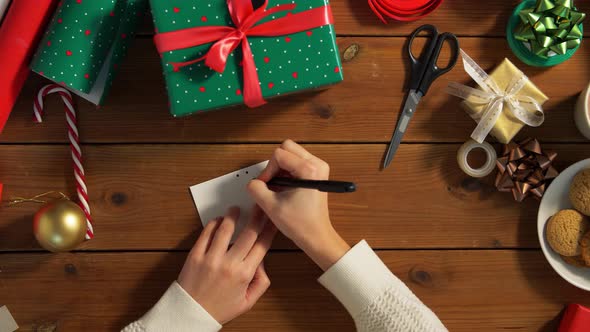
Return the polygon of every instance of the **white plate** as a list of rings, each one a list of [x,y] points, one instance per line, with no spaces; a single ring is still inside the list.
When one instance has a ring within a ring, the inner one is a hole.
[[[552,250],[547,241],[545,235],[545,226],[550,217],[560,210],[572,208],[572,205],[569,199],[569,189],[573,179],[576,174],[583,169],[590,168],[590,159],[586,159],[575,164],[569,167],[564,171],[553,181],[544,195],[539,208],[537,226],[539,239],[544,255],[552,267],[560,276],[573,285],[585,290],[590,291],[590,268],[581,268],[575,267],[564,262],[562,258],[557,253]]]

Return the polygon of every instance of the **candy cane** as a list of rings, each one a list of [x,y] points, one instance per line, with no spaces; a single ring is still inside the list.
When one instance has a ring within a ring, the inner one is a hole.
[[[48,95],[54,93],[58,93],[61,97],[65,107],[68,130],[68,134],[70,143],[74,169],[74,173],[77,184],[77,195],[79,200],[79,204],[85,214],[87,223],[86,239],[92,239],[94,236],[91,218],[90,208],[88,202],[88,196],[84,169],[82,165],[82,153],[79,144],[79,139],[75,109],[74,110],[72,97],[69,91],[57,84],[49,84],[40,89],[34,102],[34,121],[41,124],[44,111],[43,106],[43,99]]]

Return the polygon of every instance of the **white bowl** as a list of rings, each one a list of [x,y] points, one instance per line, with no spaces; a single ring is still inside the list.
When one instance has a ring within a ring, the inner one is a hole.
[[[585,290],[590,291],[590,268],[581,268],[570,265],[564,262],[560,255],[553,251],[546,240],[545,231],[545,226],[550,217],[560,210],[573,208],[569,198],[569,189],[573,179],[576,174],[583,169],[590,168],[590,159],[586,159],[575,164],[569,167],[565,170],[551,183],[543,197],[539,209],[537,226],[539,239],[543,253],[552,267],[560,276],[571,284]]]

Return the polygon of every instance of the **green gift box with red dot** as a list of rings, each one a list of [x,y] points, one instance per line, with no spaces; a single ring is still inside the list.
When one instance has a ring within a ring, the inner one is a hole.
[[[336,35],[332,24],[325,24],[293,33],[268,36],[247,36],[256,70],[263,100],[279,96],[306,90],[322,88],[343,81],[341,62],[336,42]],[[220,72],[212,69],[203,61],[198,62],[179,68],[173,64],[187,62],[205,56],[215,42],[190,44],[189,39],[189,47],[161,52],[163,69],[170,102],[170,110],[173,116],[182,116],[232,106],[245,104],[243,48],[238,47],[228,55],[224,70]],[[213,26],[235,27],[226,0],[150,0],[152,13],[157,35],[194,28]],[[261,19],[254,26],[291,15],[300,17],[316,9],[330,8],[327,0],[268,0],[267,10],[280,5],[290,5],[295,7],[289,10],[278,11]],[[253,9],[260,8],[253,3]]]
[[[98,105],[102,104],[109,91],[115,73],[124,57],[138,25],[148,6],[148,0],[61,0],[42,40],[39,45],[31,63],[31,70],[51,80],[68,88],[78,95],[91,102]]]

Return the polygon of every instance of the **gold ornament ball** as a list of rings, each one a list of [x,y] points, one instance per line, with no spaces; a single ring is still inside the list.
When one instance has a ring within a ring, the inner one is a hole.
[[[73,250],[84,241],[87,228],[85,214],[79,206],[71,201],[67,200],[59,200],[57,201],[48,203],[41,207],[35,215],[33,227],[35,236],[40,245],[44,248],[52,252],[61,252]]]

